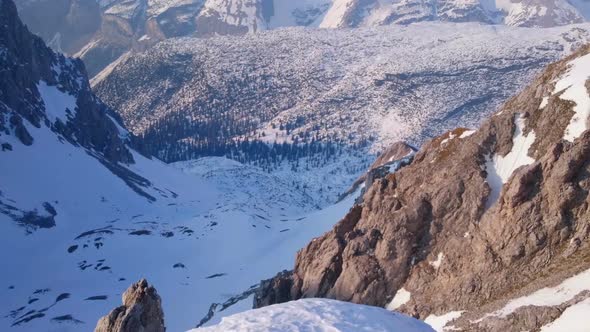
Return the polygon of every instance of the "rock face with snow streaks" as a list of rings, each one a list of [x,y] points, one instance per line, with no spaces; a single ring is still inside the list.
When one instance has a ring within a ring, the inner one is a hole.
[[[23,122],[26,120],[36,127],[47,126],[73,144],[80,145],[102,155],[110,162],[134,162],[132,157],[125,145],[126,139],[120,137],[121,133],[117,115],[92,94],[83,63],[79,60],[70,59],[54,52],[44,44],[40,38],[31,34],[18,17],[15,4],[10,0],[2,0],[0,4],[0,68],[7,68],[0,73],[0,142],[4,141],[2,135],[15,135],[23,144],[30,145],[34,143]]]
[[[293,273],[278,276],[282,281],[267,282],[266,286],[291,284],[289,298],[324,297],[380,306],[386,306],[444,326],[466,331],[510,331],[537,330],[559,318],[562,311],[584,303],[589,291],[590,247],[589,241],[590,141],[587,110],[589,66],[584,65],[590,58],[590,47],[586,46],[571,56],[552,65],[525,90],[507,102],[502,109],[476,131],[456,129],[426,143],[409,166],[376,181],[365,193],[362,204],[357,206],[330,232],[312,242],[298,253]],[[263,296],[257,303],[267,304]],[[550,296],[535,295],[537,291]]]

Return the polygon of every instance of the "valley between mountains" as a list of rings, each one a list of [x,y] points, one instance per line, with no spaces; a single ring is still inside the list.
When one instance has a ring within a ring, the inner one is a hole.
[[[590,298],[589,196],[590,188],[590,84],[590,31],[583,2],[553,1],[498,3],[439,1],[428,3],[381,1],[250,1],[48,1],[0,0],[0,317],[1,331],[360,331],[585,331]],[[44,10],[53,15],[32,22]]]

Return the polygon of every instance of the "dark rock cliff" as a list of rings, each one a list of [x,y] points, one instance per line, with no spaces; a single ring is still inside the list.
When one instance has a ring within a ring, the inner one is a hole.
[[[31,33],[18,17],[16,7],[12,0],[1,0],[0,5],[0,129],[0,135],[14,134],[24,145],[31,145],[35,141],[23,123],[24,119],[36,127],[45,125],[74,145],[79,145],[98,153],[111,162],[133,163],[133,158],[126,146],[133,137],[123,138],[118,128],[122,126],[118,116],[92,94],[83,63],[79,60],[74,60],[53,52],[41,39]],[[41,83],[56,89],[62,94],[73,96],[76,101],[75,109],[68,110],[67,118],[52,119],[47,113],[48,106],[43,99],[39,87]]]

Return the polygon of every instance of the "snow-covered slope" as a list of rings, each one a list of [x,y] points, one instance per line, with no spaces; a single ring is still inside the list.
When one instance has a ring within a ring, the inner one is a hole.
[[[50,202],[57,212],[54,228],[36,230],[30,234],[5,215],[0,215],[0,234],[3,250],[0,258],[4,271],[0,277],[1,295],[2,329],[26,331],[53,330],[67,331],[90,330],[97,318],[114,306],[130,280],[145,277],[159,285],[159,292],[165,298],[164,307],[169,328],[175,332],[195,326],[208,314],[212,304],[231,302],[246,298],[234,310],[250,308],[252,295],[242,293],[258,282],[289,266],[297,250],[314,237],[328,230],[352,206],[352,199],[323,211],[315,212],[308,198],[280,181],[273,182],[265,172],[219,159],[197,162],[215,171],[194,168],[187,174],[155,160],[148,160],[135,153],[136,163],[130,170],[153,182],[153,189],[147,192],[157,198],[153,202],[131,190],[126,184],[82,150],[59,142],[52,134],[42,130],[32,132],[42,143],[28,148],[16,145],[12,154],[3,153],[0,170],[4,200],[21,208],[34,209],[43,202]]]
[[[426,324],[413,318],[379,308],[325,299],[305,299],[244,312],[224,318],[220,324],[211,327],[191,330],[191,332],[223,332],[230,331],[253,332],[288,332],[311,331],[330,331],[353,332],[363,331],[386,332],[435,332],[432,328]]]
[[[185,160],[205,155],[227,155],[245,162],[260,165],[273,172],[290,173],[296,168],[296,183],[315,192],[323,191],[318,200],[324,204],[337,198],[371,164],[366,155],[378,152],[398,140],[408,140],[418,145],[424,140],[457,126],[473,127],[519,89],[546,64],[562,56],[590,39],[589,25],[553,28],[546,30],[449,23],[421,23],[405,27],[384,27],[336,31],[291,28],[238,37],[228,36],[207,39],[191,38],[174,39],[161,43],[145,53],[134,55],[122,62],[94,88],[98,95],[122,115],[128,127],[143,139],[150,152],[167,161]],[[296,145],[318,147],[318,142],[336,145],[339,151],[315,153],[312,148],[287,149]],[[280,144],[269,152],[260,142]],[[247,140],[249,145],[235,144]],[[467,27],[469,34],[461,33]]]

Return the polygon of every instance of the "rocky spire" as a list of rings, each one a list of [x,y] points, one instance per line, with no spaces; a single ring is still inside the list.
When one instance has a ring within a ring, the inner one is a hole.
[[[149,286],[147,280],[143,279],[132,285],[122,296],[123,305],[113,310],[107,315],[100,319],[95,329],[95,332],[164,332],[166,329],[164,323],[164,315],[162,309],[161,300],[156,290],[153,286]]]

